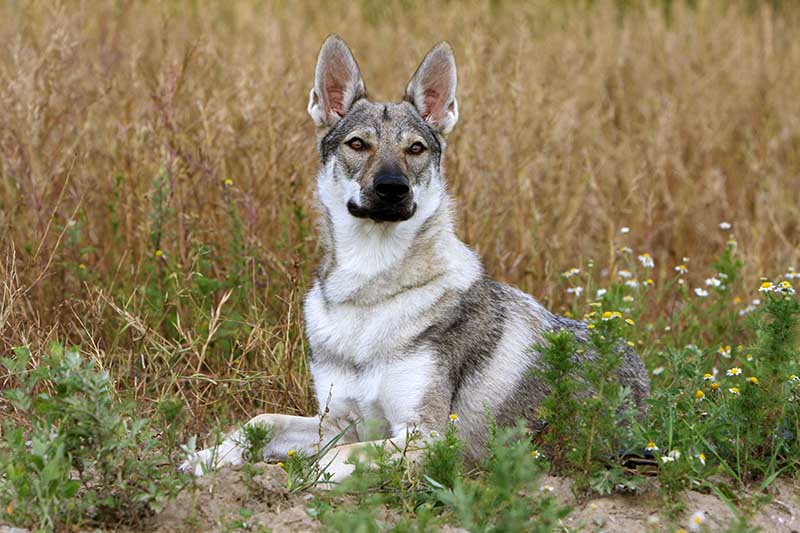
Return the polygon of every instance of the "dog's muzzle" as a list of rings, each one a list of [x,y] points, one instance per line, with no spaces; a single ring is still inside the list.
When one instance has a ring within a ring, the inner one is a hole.
[[[379,222],[395,222],[407,220],[414,215],[417,205],[413,200],[413,195],[408,178],[401,174],[381,174],[374,179],[372,190],[363,199],[363,205],[359,205],[352,198],[347,205],[350,214],[359,218],[367,218]]]

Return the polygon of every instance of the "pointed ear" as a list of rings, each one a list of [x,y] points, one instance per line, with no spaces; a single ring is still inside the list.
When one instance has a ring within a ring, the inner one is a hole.
[[[338,35],[332,34],[325,41],[319,53],[316,66],[314,86],[311,91],[307,110],[315,124],[319,127],[331,127],[348,112],[353,103],[358,99],[367,96],[358,66],[348,46]]]
[[[405,99],[412,103],[423,118],[442,134],[446,135],[450,133],[458,120],[458,108],[456,98],[457,73],[454,56],[450,45],[446,42],[441,42],[432,48],[425,57],[407,86]]]

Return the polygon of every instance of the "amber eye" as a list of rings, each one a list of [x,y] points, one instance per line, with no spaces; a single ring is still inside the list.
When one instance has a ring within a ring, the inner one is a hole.
[[[364,150],[368,148],[368,146],[365,141],[357,137],[355,137],[346,142],[346,143],[350,148],[356,151],[360,151]]]
[[[413,155],[418,155],[422,153],[426,150],[426,147],[420,142],[415,142],[409,147],[408,152]]]

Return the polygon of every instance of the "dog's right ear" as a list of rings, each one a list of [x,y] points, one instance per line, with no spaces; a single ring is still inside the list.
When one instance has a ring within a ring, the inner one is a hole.
[[[314,86],[311,90],[307,111],[317,127],[329,128],[336,124],[349,110],[355,101],[366,96],[365,86],[362,80],[358,66],[347,44],[337,34],[332,34],[325,41],[319,53],[316,66]]]

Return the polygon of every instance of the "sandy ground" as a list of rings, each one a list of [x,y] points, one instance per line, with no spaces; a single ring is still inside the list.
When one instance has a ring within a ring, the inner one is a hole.
[[[308,493],[292,495],[286,489],[286,474],[280,468],[270,465],[260,465],[264,472],[249,482],[242,471],[232,468],[224,469],[212,477],[199,479],[197,491],[184,493],[151,521],[143,530],[154,531],[221,531],[241,519],[240,510],[246,508],[255,512],[247,519],[247,525],[254,528],[258,523],[276,532],[315,531],[320,525],[305,512],[312,495]],[[680,516],[666,516],[655,479],[638,495],[614,495],[577,501],[573,495],[571,480],[563,478],[547,477],[542,480],[542,484],[552,488],[560,502],[572,506],[574,511],[563,521],[566,531],[672,531],[680,527],[688,528],[691,514],[701,510],[710,531],[719,531],[728,526],[734,517],[730,509],[715,495],[689,491],[684,495],[686,511]],[[800,532],[800,488],[787,480],[778,480],[773,486],[773,500],[759,510],[750,523],[767,532]],[[386,513],[382,518],[388,523],[392,523],[392,513]],[[458,528],[446,528],[454,532]]]
[[[239,468],[225,468],[212,475],[198,479],[194,490],[185,490],[161,512],[142,524],[139,532],[257,531],[260,526],[277,533],[319,530],[319,523],[305,512],[314,494],[289,494],[286,473],[278,466],[261,464],[257,475],[249,476]],[[542,479],[542,485],[553,491],[560,502],[573,508],[571,514],[563,521],[564,531],[581,531],[604,532],[674,531],[681,527],[689,529],[689,517],[698,510],[704,514],[707,531],[722,531],[730,524],[734,516],[726,504],[713,494],[687,492],[684,497],[686,511],[680,516],[666,515],[654,478],[638,495],[614,495],[577,501],[572,492],[572,482],[568,479],[548,476]],[[772,501],[762,506],[752,519],[750,523],[765,532],[787,533],[800,531],[800,486],[788,480],[777,480],[771,488]],[[380,516],[382,523],[391,524],[397,518],[392,511],[384,511]],[[25,531],[0,525],[0,533],[21,533]],[[447,525],[443,530],[447,532],[464,531]],[[250,512],[242,515],[243,508]]]

